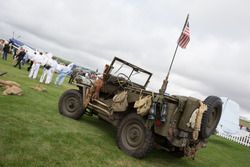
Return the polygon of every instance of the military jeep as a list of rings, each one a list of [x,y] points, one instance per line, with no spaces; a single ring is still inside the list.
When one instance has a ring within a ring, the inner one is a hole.
[[[83,115],[95,115],[104,120],[110,123],[117,128],[117,137],[116,139],[118,147],[126,153],[134,157],[141,158],[145,156],[155,147],[161,148],[181,157],[184,156],[193,157],[198,149],[206,146],[207,140],[215,131],[217,125],[220,119],[222,108],[222,103],[221,99],[215,96],[208,96],[204,101],[191,97],[172,95],[145,90],[148,84],[152,75],[150,72],[117,57],[115,57],[110,65],[106,65],[102,76],[95,81],[89,79],[82,76],[77,76],[70,82],[79,88],[65,91],[61,96],[59,100],[59,112],[63,115],[75,119],[79,119]]]

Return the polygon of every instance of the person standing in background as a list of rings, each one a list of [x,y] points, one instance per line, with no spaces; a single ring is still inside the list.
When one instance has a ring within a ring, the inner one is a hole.
[[[41,64],[42,64],[43,60],[43,53],[41,52],[38,53],[40,54],[34,54],[33,60],[33,64],[30,71],[29,75],[29,79],[30,78],[36,79],[37,77],[38,72]]]
[[[14,60],[17,54],[17,48],[13,45],[12,44],[12,50],[13,58]]]
[[[40,83],[44,83],[43,82],[46,77],[46,81],[47,79],[49,70],[50,70],[52,66],[51,67],[52,63],[52,54],[50,53],[45,53],[44,56],[44,60],[42,64],[43,68],[43,72],[40,78]]]
[[[36,56],[37,52],[28,51],[26,54],[28,58],[28,61],[26,61],[30,63],[29,67],[27,67],[27,71],[30,71],[33,64],[34,57]]]
[[[3,47],[3,53],[2,58],[3,60],[7,60],[8,54],[10,50],[10,46],[8,42],[5,42],[4,46]]]
[[[50,84],[52,80],[53,76],[54,73],[57,68],[58,64],[54,57],[52,57],[51,67],[48,71],[47,77],[45,83],[46,84]]]
[[[72,63],[70,64],[69,65],[64,67],[60,70],[55,82],[55,85],[59,86],[63,84],[64,80],[67,75],[71,74],[72,70],[77,66]]]
[[[19,53],[16,55],[17,59],[17,63],[13,66],[16,67],[18,65],[19,65],[19,69],[21,69],[21,62],[23,59],[26,53],[24,49],[22,48],[21,48]]]

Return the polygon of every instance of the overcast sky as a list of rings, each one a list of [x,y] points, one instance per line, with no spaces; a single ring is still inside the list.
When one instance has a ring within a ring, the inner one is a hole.
[[[36,48],[51,52],[55,55],[65,58],[85,67],[102,70],[104,65],[111,62],[114,56],[119,57],[153,72],[154,75],[148,89],[158,90],[166,74],[176,46],[176,42],[179,36],[187,14],[190,13],[190,21],[191,40],[186,49],[179,48],[170,76],[167,92],[171,94],[179,94],[203,99],[210,95],[225,96],[239,103],[241,108],[241,115],[250,118],[250,74],[250,57],[249,53],[250,41],[250,18],[250,0],[209,0],[205,1],[197,0],[118,0],[73,0],[69,1],[63,0],[43,0],[39,1],[29,0],[6,0],[1,2],[0,15],[0,38],[11,38],[13,34],[21,40]]]

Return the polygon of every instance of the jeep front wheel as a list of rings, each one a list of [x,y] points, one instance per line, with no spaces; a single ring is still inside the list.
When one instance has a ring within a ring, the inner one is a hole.
[[[145,123],[142,117],[136,114],[136,113],[132,113],[128,115],[123,119],[118,127],[117,140],[117,144],[119,148],[128,154],[132,156],[137,158],[141,158],[145,156],[149,152],[153,149],[154,141],[154,139],[153,134],[151,130],[145,127]]]
[[[83,108],[83,102],[81,93],[78,90],[72,89],[65,91],[61,96],[59,100],[58,107],[59,107],[59,111],[62,115],[75,119],[79,119],[83,114],[84,113]]]

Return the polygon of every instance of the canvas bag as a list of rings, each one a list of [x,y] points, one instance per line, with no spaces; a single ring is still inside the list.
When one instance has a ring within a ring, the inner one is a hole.
[[[128,98],[127,91],[122,91],[124,92],[121,92],[115,95],[113,98],[112,108],[114,112],[121,112],[126,111],[128,105],[127,96]]]
[[[134,108],[137,108],[137,114],[138,114],[142,116],[146,115],[148,112],[152,103],[152,96],[150,95],[148,95],[144,97],[141,96],[139,99],[139,100],[136,101],[134,105]]]

